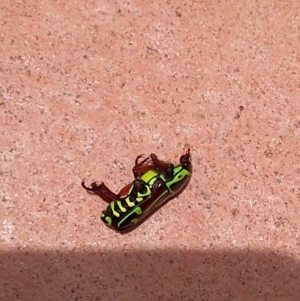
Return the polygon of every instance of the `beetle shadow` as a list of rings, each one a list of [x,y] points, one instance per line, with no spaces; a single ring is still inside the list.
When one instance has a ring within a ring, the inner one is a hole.
[[[0,300],[48,301],[91,300],[112,301],[151,300],[226,301],[230,300],[257,301],[269,300],[276,301],[291,301],[300,300],[300,262],[296,258],[270,250],[261,251],[255,250],[234,251],[230,250],[197,250],[175,249],[130,250],[122,247],[122,250],[76,252],[56,250],[44,252],[32,251],[0,253]],[[110,244],[107,240],[104,244]]]

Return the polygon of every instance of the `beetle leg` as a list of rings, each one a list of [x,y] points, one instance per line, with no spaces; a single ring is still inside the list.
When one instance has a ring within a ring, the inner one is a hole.
[[[152,166],[149,161],[150,161],[150,157],[146,157],[145,159],[140,162],[138,162],[140,158],[144,156],[144,154],[142,154],[137,157],[135,161],[135,165],[132,170],[133,173],[135,178],[153,168],[153,164]]]
[[[102,199],[108,203],[109,203],[119,198],[118,197],[118,196],[109,189],[103,182],[99,185],[95,182],[94,181],[91,185],[91,187],[86,186],[85,184],[85,180],[83,180],[81,184],[83,188],[84,188],[88,191],[92,192],[95,194],[99,195]]]
[[[118,194],[118,197],[121,198],[125,198],[129,193],[131,186],[132,188],[132,189],[130,193],[130,197],[135,199],[137,197],[137,193],[142,193],[145,188],[145,184],[142,180],[138,179],[135,179],[133,182],[127,185],[123,188],[121,190]]]
[[[151,159],[154,166],[158,168],[163,172],[164,172],[167,178],[171,178],[173,176],[173,172],[174,166],[172,163],[168,163],[158,159],[157,155],[153,153],[150,156]]]
[[[150,157],[154,165],[155,166],[164,171],[168,168],[169,164],[161,160],[159,160],[156,154],[152,153],[151,155],[150,153]]]
[[[136,198],[138,193],[140,192],[141,193],[145,192],[146,185],[145,182],[140,179],[135,179],[133,183],[133,188],[131,192],[131,196],[135,198]]]
[[[129,184],[122,188],[118,194],[118,198],[124,198],[128,195],[129,191],[132,186],[132,183]]]
[[[140,165],[144,164],[148,159],[149,161],[149,157],[147,157],[141,162],[139,162],[139,159],[145,156],[145,154],[140,154],[142,155],[137,156],[135,160],[135,165]]]
[[[161,205],[165,199],[165,197],[160,198],[163,194],[163,193],[168,191],[168,187],[167,189],[165,182],[161,179],[158,179],[155,183],[151,190],[152,190],[152,192],[151,197],[147,200],[143,202],[141,206],[146,215],[151,212],[151,209],[153,209]],[[169,194],[165,194],[166,197]]]
[[[136,178],[140,175],[143,174],[148,171],[152,169],[153,169],[154,166],[152,165],[146,165],[144,166],[134,166],[132,170],[133,173],[135,178]]]

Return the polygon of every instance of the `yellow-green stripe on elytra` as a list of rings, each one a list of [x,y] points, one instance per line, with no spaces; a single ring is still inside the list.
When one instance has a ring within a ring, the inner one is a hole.
[[[171,193],[172,190],[171,189],[172,185],[177,183],[184,179],[186,177],[190,176],[190,172],[189,171],[185,169],[180,167],[181,168],[175,167],[174,170],[174,175],[172,179],[166,182],[166,185]]]
[[[123,222],[127,220],[130,216],[134,214],[138,215],[142,215],[142,213],[143,213],[141,208],[140,207],[136,207],[118,223],[118,227],[121,227]]]
[[[151,187],[152,187],[157,178],[158,174],[159,173],[154,170],[150,170],[145,173],[145,174],[140,177],[140,179],[146,183]]]
[[[110,216],[106,216],[106,215],[102,213],[101,216],[101,218],[104,218],[107,224],[110,226],[112,225],[112,218]]]
[[[131,202],[130,199],[130,197],[126,197],[125,200],[125,201],[129,208],[130,207],[134,207],[135,206],[135,202]]]
[[[126,212],[127,211],[126,208],[125,209],[122,205],[122,202],[118,200],[119,201],[116,201],[119,208],[120,208],[121,212]]]
[[[112,201],[114,202],[111,202],[109,206],[110,206],[114,216],[119,217],[120,217],[120,215],[115,209],[115,205],[116,201]]]

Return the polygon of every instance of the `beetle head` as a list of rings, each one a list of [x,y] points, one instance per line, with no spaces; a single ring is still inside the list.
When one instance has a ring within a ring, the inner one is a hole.
[[[167,184],[168,189],[175,193],[181,191],[183,187],[187,184],[191,175],[192,165],[190,159],[190,149],[188,149],[186,153],[187,154],[182,155],[180,159],[180,164],[174,167],[173,170],[173,174],[172,178],[166,181],[166,186]]]
[[[190,149],[188,149],[185,154],[180,157],[180,163],[183,168],[189,171],[191,171],[191,167],[190,154]]]

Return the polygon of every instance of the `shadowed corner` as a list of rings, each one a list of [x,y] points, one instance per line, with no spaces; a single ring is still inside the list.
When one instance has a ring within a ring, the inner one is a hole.
[[[66,253],[56,251],[43,253],[33,251],[4,253],[0,254],[0,300],[99,300],[103,301],[162,300],[181,300],[198,301],[202,300],[219,301],[232,300],[255,301],[261,300],[284,301],[291,301],[300,300],[300,262],[292,257],[270,251],[244,251],[239,252],[223,251],[218,252],[212,251],[160,250],[128,251],[93,252],[83,253],[70,252]]]

